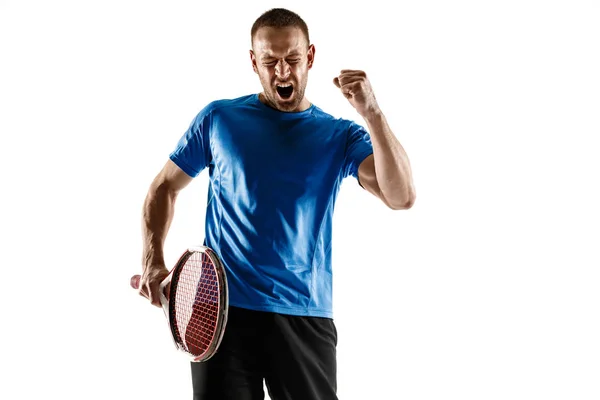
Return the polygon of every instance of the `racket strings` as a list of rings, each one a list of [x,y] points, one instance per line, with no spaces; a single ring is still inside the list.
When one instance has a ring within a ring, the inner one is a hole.
[[[202,355],[210,346],[214,339],[219,313],[219,283],[214,264],[205,253],[195,253],[190,256],[181,269],[178,281],[173,310],[174,321],[177,326],[177,341],[190,353],[196,356]]]

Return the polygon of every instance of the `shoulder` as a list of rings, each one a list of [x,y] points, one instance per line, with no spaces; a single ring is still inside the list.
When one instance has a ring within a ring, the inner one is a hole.
[[[364,129],[363,127],[358,124],[354,121],[340,117],[336,117],[324,111],[320,108],[314,105],[314,109],[312,115],[317,119],[320,124],[327,124],[333,127],[337,131],[345,134],[349,134],[353,131],[357,130],[361,128]]]
[[[239,97],[230,99],[220,99],[214,100],[207,104],[198,114],[198,115],[203,117],[224,111],[234,110],[243,107],[247,106],[252,100],[252,95],[247,95]]]

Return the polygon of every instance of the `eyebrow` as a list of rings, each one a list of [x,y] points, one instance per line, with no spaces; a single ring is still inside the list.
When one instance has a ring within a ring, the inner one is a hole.
[[[300,56],[301,54],[298,50],[294,50],[289,54],[285,57],[289,57]],[[275,57],[274,55],[270,54],[263,54],[262,56],[261,54],[261,59],[274,59]]]

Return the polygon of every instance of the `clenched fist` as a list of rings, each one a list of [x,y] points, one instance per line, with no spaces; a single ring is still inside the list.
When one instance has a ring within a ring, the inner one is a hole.
[[[370,83],[365,72],[358,70],[342,70],[339,76],[334,78],[333,82],[341,91],[351,104],[361,116],[366,118],[368,115],[379,111],[379,107]]]

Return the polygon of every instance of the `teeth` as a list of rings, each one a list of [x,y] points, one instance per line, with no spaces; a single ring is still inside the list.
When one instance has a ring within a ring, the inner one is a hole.
[[[280,84],[276,86],[281,87],[283,88],[292,86],[291,83],[288,83],[284,84]]]

